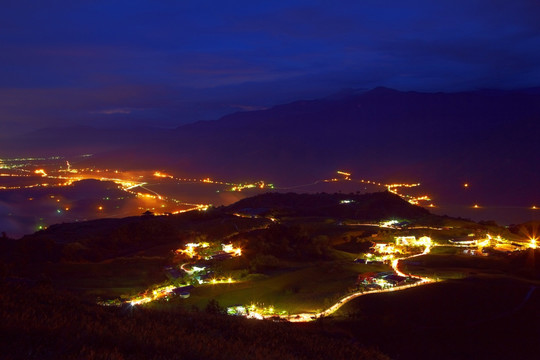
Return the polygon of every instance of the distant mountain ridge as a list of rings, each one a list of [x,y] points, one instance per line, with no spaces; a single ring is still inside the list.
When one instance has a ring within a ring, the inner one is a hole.
[[[262,110],[233,113],[215,121],[203,121],[182,126],[174,130],[146,131],[142,135],[130,130],[101,136],[101,143],[107,145],[91,161],[106,167],[120,166],[126,168],[167,169],[180,175],[216,177],[243,180],[264,180],[285,185],[293,185],[344,169],[359,177],[375,178],[382,181],[421,182],[432,192],[445,192],[465,181],[477,184],[482,192],[475,201],[505,204],[540,202],[540,174],[533,164],[540,156],[537,144],[540,131],[540,94],[534,89],[519,91],[492,91],[484,90],[454,93],[435,93],[403,92],[386,88],[376,88],[367,92],[345,91],[322,99],[298,101]],[[80,144],[88,141],[85,134],[79,134]]]

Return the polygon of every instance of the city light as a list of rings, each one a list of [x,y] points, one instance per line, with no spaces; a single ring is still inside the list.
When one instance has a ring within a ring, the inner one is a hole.
[[[33,172],[36,174],[40,174],[43,176],[41,177],[46,177],[48,176],[44,169],[38,169]]]
[[[165,286],[152,290],[153,291],[148,290],[144,293],[140,295],[136,296],[130,300],[127,300],[126,303],[128,303],[132,306],[140,305],[164,298],[171,294],[176,287],[172,285],[167,285],[169,286]]]
[[[226,253],[230,254],[234,256],[241,256],[242,252],[241,248],[234,248],[233,244],[222,244],[222,251]]]

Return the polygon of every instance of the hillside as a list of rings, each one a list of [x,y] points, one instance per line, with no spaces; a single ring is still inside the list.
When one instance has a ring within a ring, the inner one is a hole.
[[[383,359],[385,353],[397,358],[411,359],[434,358],[500,358],[498,352],[484,350],[492,337],[509,339],[512,344],[499,353],[505,358],[512,352],[529,355],[529,349],[517,346],[533,336],[534,324],[526,314],[537,305],[538,251],[494,252],[487,257],[466,255],[460,247],[450,247],[447,240],[472,233],[508,231],[493,224],[480,224],[434,215],[388,192],[367,194],[290,194],[269,193],[242,200],[230,206],[167,216],[146,215],[121,219],[107,219],[56,225],[18,240],[2,239],[0,246],[0,331],[8,335],[0,339],[0,351],[8,358],[24,358],[21,348],[38,358],[89,358],[136,359],[153,357],[166,359],[179,357],[212,359],[259,358],[323,359],[332,358]],[[371,294],[369,285],[358,282],[361,276],[388,276],[399,265],[381,261],[364,261],[374,242],[397,243],[396,236],[431,236],[436,245],[432,254],[421,255],[422,248],[402,245],[403,257],[399,263],[400,271],[440,279],[444,282],[412,283],[412,289],[385,287],[386,293]],[[226,308],[249,305],[273,315],[265,321],[222,316]],[[333,304],[339,304],[352,294],[364,295],[349,302],[337,313],[303,324],[287,323],[302,314],[314,315]],[[406,219],[416,226],[389,228],[375,224],[365,225],[362,220],[374,223],[389,217]],[[522,326],[518,336],[492,330],[492,324],[506,324]],[[190,288],[187,296],[160,292],[171,286],[177,288]],[[450,227],[422,226],[423,221],[439,222]],[[224,254],[227,246],[239,249],[238,256]],[[416,339],[430,338],[429,345],[418,348]],[[461,323],[468,326],[466,342],[461,337]],[[478,323],[483,336],[474,337]],[[389,333],[401,335],[386,340]],[[152,299],[147,303],[136,302],[145,298]]]
[[[166,216],[142,216],[117,219],[100,219],[90,221],[58,224],[24,237],[18,240],[6,240],[1,243],[2,251],[0,256],[5,262],[23,264],[55,262],[86,261],[102,261],[107,259],[136,254],[157,247],[166,245],[170,251],[178,246],[184,241],[189,240],[201,231],[213,238],[219,238],[242,229],[261,225],[269,220],[239,218],[216,211],[195,212],[178,215]]]
[[[87,261],[102,261],[107,259],[131,254],[170,243],[172,248],[202,232],[213,238],[218,239],[246,228],[261,226],[271,221],[265,219],[236,217],[232,213],[245,211],[270,214],[274,216],[300,217],[309,216],[327,217],[339,219],[376,220],[384,220],[392,217],[414,219],[430,216],[438,219],[423,208],[409,204],[398,196],[387,192],[358,195],[350,194],[321,194],[269,193],[241,200],[230,206],[205,212],[194,212],[169,216],[142,216],[119,219],[102,219],[53,225],[48,228],[26,236],[19,240],[8,240],[3,242],[2,258],[9,262],[27,263],[32,262]],[[341,203],[342,200],[353,201],[349,203]]]
[[[321,193],[317,194],[269,193],[241,200],[236,203],[225,208],[229,212],[238,212],[250,214],[267,214],[275,216],[316,216],[346,219],[367,220],[383,220],[389,218],[402,218],[415,219],[429,215],[428,211],[421,207],[413,205],[405,201],[398,196],[389,192],[381,192],[358,195],[354,194],[331,194]]]

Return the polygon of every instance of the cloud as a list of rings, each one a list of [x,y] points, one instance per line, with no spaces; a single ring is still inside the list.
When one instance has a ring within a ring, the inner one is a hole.
[[[421,0],[380,2],[344,0],[339,2],[298,0],[275,2],[234,1],[234,5],[204,1],[161,1],[135,0],[128,3],[104,1],[80,2],[61,0],[41,5],[29,0],[11,1],[0,14],[2,41],[0,48],[0,114],[2,130],[14,132],[19,123],[21,128],[78,123],[107,123],[111,120],[138,123],[152,122],[161,126],[172,126],[203,119],[214,119],[233,109],[265,107],[292,100],[325,96],[344,88],[369,88],[381,85],[407,90],[453,91],[482,87],[511,88],[521,86],[538,86],[540,82],[540,37],[539,4],[537,0],[465,0],[443,1]]]

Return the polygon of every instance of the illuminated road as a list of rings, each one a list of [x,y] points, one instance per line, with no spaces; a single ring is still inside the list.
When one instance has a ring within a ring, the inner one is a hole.
[[[352,182],[360,184],[376,186],[383,188],[401,197],[405,200],[412,204],[418,205],[422,202],[429,202],[431,201],[430,197],[426,195],[420,196],[413,196],[405,194],[399,192],[398,189],[403,188],[411,188],[420,186],[420,183],[407,184],[403,183],[385,184],[377,181],[362,179],[353,179],[350,173],[342,171],[337,171],[337,174],[342,176],[338,178],[324,179],[317,180],[311,183],[287,187],[275,187],[276,190],[292,190],[300,188],[307,187],[323,183],[342,182]]]
[[[392,262],[392,269],[399,275],[405,277],[411,277],[421,280],[413,284],[397,286],[385,289],[366,291],[359,291],[344,297],[327,309],[315,314],[311,313],[294,314],[290,316],[289,321],[294,322],[305,322],[312,321],[317,318],[331,315],[348,302],[361,296],[365,295],[398,291],[429,284],[434,283],[434,280],[426,277],[420,277],[420,276],[404,274],[398,267],[400,259],[397,259]],[[424,252],[401,259],[402,260],[408,259],[427,254],[430,252],[431,247],[427,246]]]
[[[308,313],[292,314],[285,318],[291,322],[307,322],[312,321],[318,318],[328,316],[334,313],[345,304],[350,301],[361,296],[365,295],[390,292],[399,291],[419,286],[435,283],[434,279],[411,274],[406,274],[399,269],[399,261],[413,258],[428,254],[435,245],[428,243],[422,253],[413,255],[392,261],[392,267],[395,273],[400,276],[418,279],[417,283],[398,286],[384,289],[365,291],[359,291],[343,297],[327,309],[317,313]],[[507,315],[520,309],[530,298],[532,294],[536,289],[536,286],[531,286],[524,298],[514,309],[497,316],[497,318]],[[248,318],[259,319],[273,319],[276,315],[263,315],[255,311],[254,313],[247,316]],[[531,235],[528,246],[533,249],[537,247],[537,238]],[[498,236],[496,240],[502,242],[506,241]],[[488,234],[486,239],[482,241],[491,240],[491,236]],[[461,245],[451,245],[445,245],[446,246],[454,246],[461,247]]]

